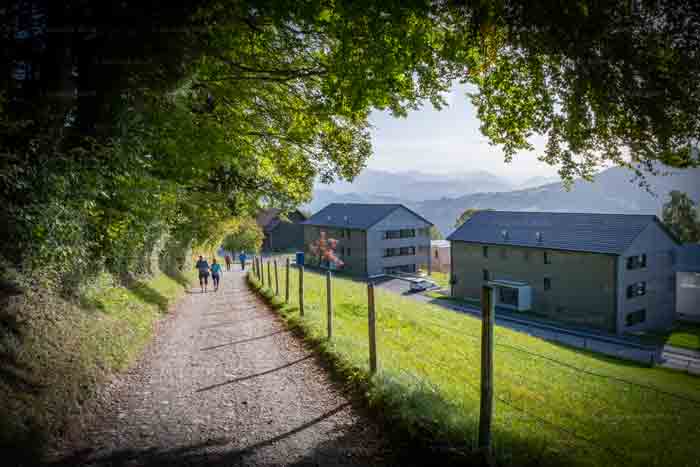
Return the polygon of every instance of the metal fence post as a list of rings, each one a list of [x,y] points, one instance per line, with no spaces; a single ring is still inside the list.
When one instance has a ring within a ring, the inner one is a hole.
[[[290,259],[288,256],[286,259],[286,268],[285,275],[286,273],[285,288],[285,303],[289,303],[290,291],[290,284],[289,286],[290,278]]]
[[[279,297],[279,289],[278,270],[278,266],[276,258],[274,261],[274,267],[275,287],[275,295]]]
[[[300,316],[304,316],[304,266],[299,264],[299,304]]]
[[[494,299],[494,288],[487,286],[483,286],[481,299],[482,307],[481,375],[481,394],[479,428],[479,448],[484,451],[487,456],[491,450],[491,431],[493,404],[493,337],[495,308]]]
[[[327,330],[328,340],[332,339],[333,331],[333,324],[332,301],[331,278],[331,272],[329,268],[326,274],[326,281],[327,303]]]
[[[368,285],[368,325],[369,347],[369,357],[370,373],[374,375],[377,371],[376,333],[376,319],[375,312],[374,289],[374,284],[370,282]]]

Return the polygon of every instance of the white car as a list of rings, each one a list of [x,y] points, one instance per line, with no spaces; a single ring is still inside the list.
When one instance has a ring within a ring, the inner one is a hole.
[[[418,279],[410,282],[410,291],[419,292],[429,290],[435,288],[439,288],[437,284],[429,280],[423,279]]]

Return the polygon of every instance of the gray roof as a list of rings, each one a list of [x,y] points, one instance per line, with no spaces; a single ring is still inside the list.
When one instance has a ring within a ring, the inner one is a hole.
[[[306,221],[301,224],[319,226],[344,228],[367,229],[383,219],[396,210],[400,208],[406,209],[420,219],[433,226],[433,224],[401,204],[374,204],[352,203],[331,203],[313,215]]]
[[[611,254],[622,254],[640,233],[651,223],[660,221],[653,215],[531,212],[479,211],[449,236],[447,240],[502,245],[509,245]],[[541,233],[541,242],[537,238],[537,232]],[[504,239],[504,231],[507,235]]]

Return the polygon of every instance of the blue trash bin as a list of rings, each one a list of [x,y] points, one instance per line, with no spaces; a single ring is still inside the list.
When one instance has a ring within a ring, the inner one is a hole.
[[[300,266],[303,266],[304,264],[304,252],[296,252],[296,264]]]

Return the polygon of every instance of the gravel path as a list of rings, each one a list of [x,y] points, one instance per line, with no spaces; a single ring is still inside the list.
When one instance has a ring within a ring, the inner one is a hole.
[[[178,304],[175,314],[160,324],[155,340],[135,367],[112,382],[98,396],[96,415],[75,425],[50,460],[50,465],[84,465],[107,466],[166,465],[248,466],[389,465],[390,451],[377,426],[352,407],[349,401],[331,382],[308,349],[286,331],[284,325],[247,287],[243,274],[237,271],[225,273],[220,291],[201,294],[196,287]]]

